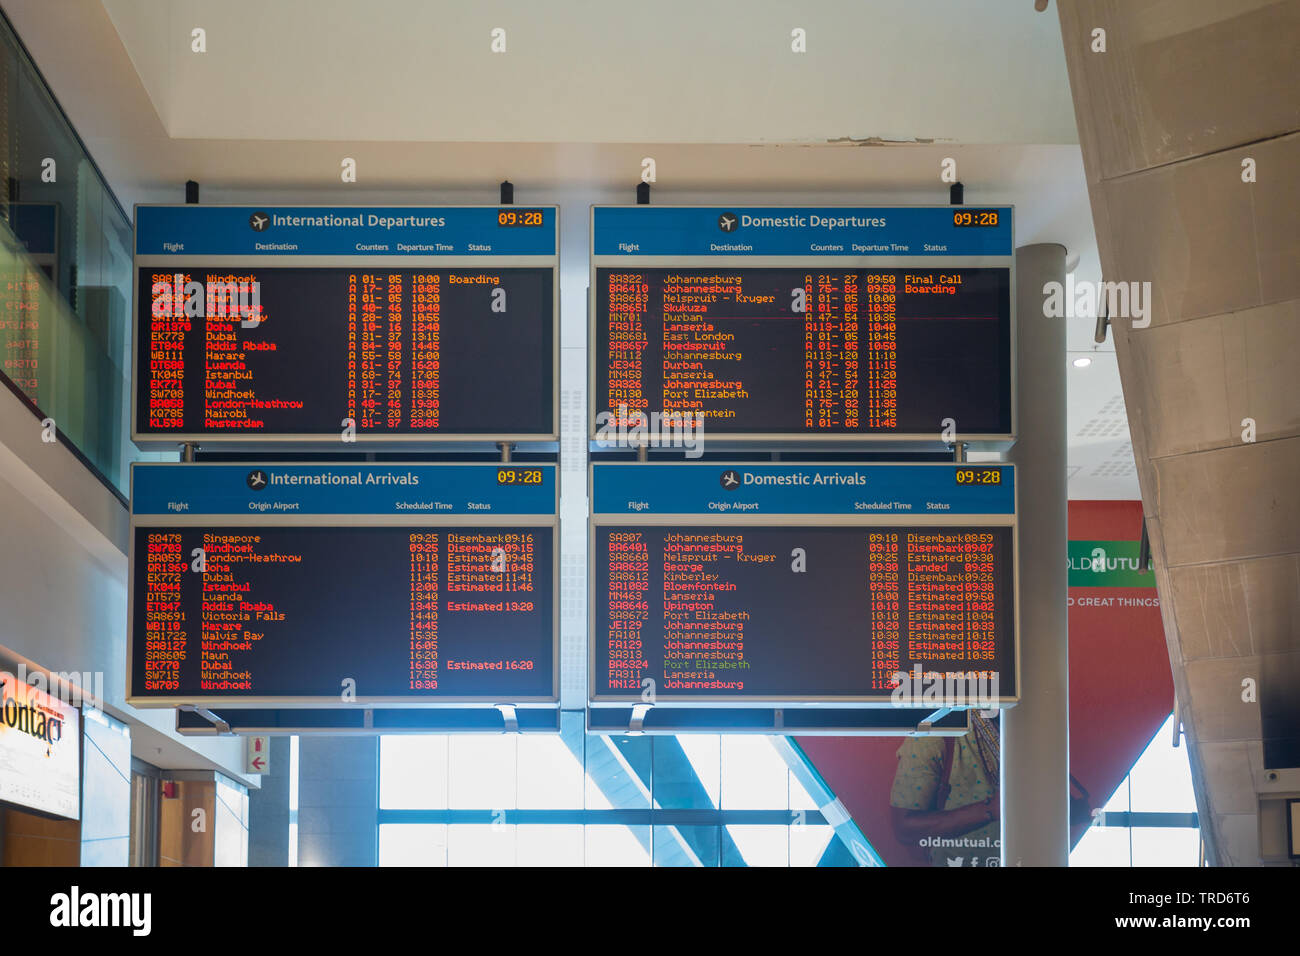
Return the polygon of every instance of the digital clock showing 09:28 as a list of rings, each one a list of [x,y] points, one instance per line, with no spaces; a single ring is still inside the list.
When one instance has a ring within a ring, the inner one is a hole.
[[[543,485],[543,473],[542,469],[517,468],[502,468],[497,471],[497,485]]]
[[[1000,218],[998,210],[980,209],[964,209],[953,212],[953,225],[957,227],[995,227],[999,225]]]
[[[955,471],[956,485],[1000,485],[1002,481],[1002,468],[994,466],[995,467],[982,467],[962,468]]]
[[[499,209],[498,214],[498,226],[544,226],[544,211],[540,209]]]

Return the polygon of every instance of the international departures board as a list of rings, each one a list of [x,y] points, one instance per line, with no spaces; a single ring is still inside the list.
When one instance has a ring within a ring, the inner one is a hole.
[[[357,441],[524,440],[556,437],[557,209],[549,207],[251,207],[187,205],[137,207],[133,438],[144,445],[203,442],[329,441],[346,432]]]
[[[1015,434],[1012,377],[1013,210],[958,207],[801,208],[594,207],[592,213],[591,430],[596,439],[602,426],[634,424],[638,415],[698,416],[704,435],[719,439],[936,440],[946,430],[967,441],[1009,441]]]
[[[652,701],[656,704],[778,702],[894,703],[899,673],[909,675],[909,692],[937,679],[975,681],[985,699],[1017,699],[1014,467],[1006,465],[593,464],[591,468],[592,515],[590,553],[590,699],[595,703]]]
[[[136,706],[214,705],[342,706],[349,702],[419,704],[548,702],[558,699],[556,569],[556,470],[554,465],[418,464],[377,465],[139,464],[133,465],[128,701]]]

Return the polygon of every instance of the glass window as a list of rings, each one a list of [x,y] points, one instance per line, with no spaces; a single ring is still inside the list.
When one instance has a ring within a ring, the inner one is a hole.
[[[584,826],[575,824],[539,824],[535,825],[521,825],[516,827],[517,866],[550,867],[554,866],[579,867],[584,865],[585,848],[584,843]]]
[[[1132,867],[1165,866],[1195,867],[1199,865],[1200,832],[1198,828],[1182,827],[1149,827],[1137,826],[1132,828]]]
[[[380,737],[380,807],[388,809],[444,809],[448,807],[448,740],[447,736],[393,735]]]
[[[722,785],[720,806],[728,810],[743,809],[789,809],[790,797],[790,771],[784,760],[765,737],[758,735],[730,735],[721,738],[721,777]]]
[[[715,867],[719,865],[719,826],[655,826],[653,830],[654,852],[654,865],[660,867]]]
[[[728,840],[724,842],[722,866],[784,867],[789,865],[789,833],[791,828],[787,826],[749,825],[729,825],[725,829]]]
[[[673,867],[841,865],[852,855],[832,852],[839,837],[815,810],[830,797],[807,789],[820,786],[801,762],[793,774],[789,760],[803,761],[801,753],[784,741],[759,735],[605,736],[586,734],[582,713],[563,714],[560,735],[397,735],[380,738],[379,852],[381,865],[656,866]]]
[[[585,739],[586,771],[585,807],[592,810],[629,809],[648,809],[650,805],[650,782],[652,777],[651,738],[645,737],[587,735]]]
[[[562,736],[543,735],[529,736],[518,737],[517,763],[518,773],[518,807],[522,809],[560,809],[581,807],[584,785],[582,766]]]
[[[715,735],[683,735],[679,737],[653,737],[654,798],[656,806],[663,809],[712,809],[717,807],[720,794],[720,738]]]
[[[596,825],[584,826],[586,846],[586,865],[590,867],[629,866],[650,866],[650,856],[651,836],[649,826]]]
[[[447,866],[447,826],[440,824],[386,824],[379,827],[379,862],[381,866]]]
[[[1198,827],[1187,827],[1186,821],[1196,810],[1186,746],[1172,747],[1173,719],[1172,714],[1156,733],[1125,778],[1104,805],[1105,816],[1087,830],[1070,854],[1070,866],[1199,866],[1200,834]],[[1148,825],[1163,818],[1164,826]]]
[[[512,808],[516,806],[517,760],[518,735],[453,735],[448,738],[448,800],[450,809],[483,809]]]
[[[835,835],[834,829],[827,825],[792,825],[788,830],[789,839],[790,867],[815,867],[819,865]]]
[[[484,866],[497,867],[514,866],[516,862],[516,827],[511,824],[468,824],[452,825],[447,828],[447,866]]]

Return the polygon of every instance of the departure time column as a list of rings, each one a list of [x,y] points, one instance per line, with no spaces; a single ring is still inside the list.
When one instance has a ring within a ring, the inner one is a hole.
[[[412,429],[438,429],[440,413],[441,276],[437,274],[416,274],[413,279],[411,299],[411,404],[410,425]]]
[[[897,388],[897,294],[896,275],[892,273],[866,273],[863,294],[866,307],[866,394],[867,428],[897,428],[898,395]]]

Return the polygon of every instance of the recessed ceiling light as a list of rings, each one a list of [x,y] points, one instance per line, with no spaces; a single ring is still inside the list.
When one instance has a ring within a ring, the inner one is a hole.
[[[1073,360],[1072,365],[1077,368],[1083,368],[1087,367],[1092,363],[1092,359],[1088,357],[1081,357]]]

